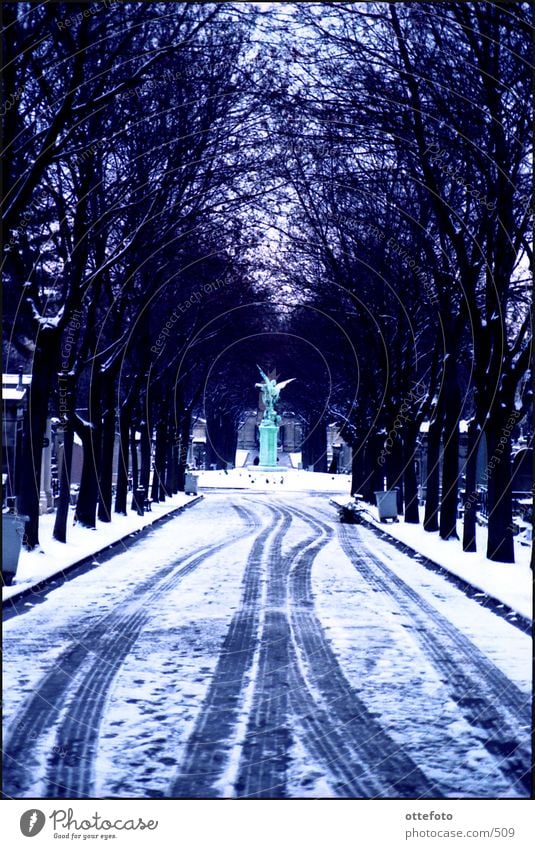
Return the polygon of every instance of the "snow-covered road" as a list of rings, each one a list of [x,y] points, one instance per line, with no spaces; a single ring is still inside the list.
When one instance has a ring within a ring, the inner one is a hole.
[[[528,636],[362,526],[339,525],[325,495],[226,492],[208,494],[202,503],[158,528],[126,552],[48,592],[44,600],[21,599],[4,627],[4,793],[11,797],[202,797],[488,798],[529,796],[531,705],[531,642]]]

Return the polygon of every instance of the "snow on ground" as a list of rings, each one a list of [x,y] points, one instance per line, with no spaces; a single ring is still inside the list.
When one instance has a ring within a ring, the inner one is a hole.
[[[40,517],[39,528],[40,547],[32,552],[21,551],[16,575],[11,586],[2,588],[2,599],[6,600],[32,585],[60,572],[71,565],[106,548],[110,545],[151,524],[157,519],[190,502],[196,497],[178,493],[164,502],[151,505],[153,510],[141,516],[131,510],[126,517],[115,513],[110,523],[97,522],[96,530],[74,525],[74,507],[70,507],[67,525],[67,543],[60,543],[52,537],[55,514],[46,514]]]
[[[500,773],[494,759],[485,749],[479,737],[480,731],[465,720],[447,690],[445,680],[423,652],[412,630],[413,624],[398,608],[395,599],[384,593],[370,591],[368,582],[332,541],[317,557],[313,571],[313,586],[316,609],[347,679],[371,712],[395,741],[406,750],[430,778],[437,781],[448,796],[487,797],[490,792],[502,797],[510,793],[510,786]],[[530,661],[530,639],[504,622],[504,627],[515,634],[507,649],[514,651],[519,643],[525,663]],[[496,622],[498,618],[487,611],[481,611]],[[462,595],[451,586],[451,595]],[[450,608],[459,599],[450,598]],[[465,598],[471,608],[476,606]]]
[[[476,605],[458,588],[446,581],[439,575],[430,571],[412,558],[394,549],[386,541],[378,540],[373,532],[364,528],[359,531],[365,536],[372,551],[409,586],[415,588],[420,595],[473,641],[503,673],[528,694],[531,692],[532,667],[531,662],[531,637],[512,626],[504,618],[497,616],[490,610],[481,605]]]
[[[460,540],[440,540],[438,533],[425,532],[422,524],[418,525],[406,524],[401,516],[397,523],[380,523],[378,516],[377,507],[366,505],[369,514],[368,518],[380,529],[469,583],[483,592],[498,599],[525,617],[531,619],[533,610],[533,573],[530,567],[531,549],[515,540],[515,564],[497,563],[486,559],[487,529],[478,525],[476,531],[477,552],[464,552]],[[354,502],[354,498],[346,497],[332,499],[338,503]],[[459,521],[457,529],[458,535],[462,540],[462,525]],[[421,520],[423,523],[423,508],[421,508]]]
[[[416,590],[423,599],[434,607],[477,645],[501,671],[527,693],[531,692],[532,669],[531,664],[531,638],[504,619],[483,606],[474,603],[463,591],[447,581],[441,575],[431,571],[413,557],[397,550],[385,540],[379,539],[374,532],[362,526],[349,526],[350,534],[353,527],[373,554],[410,587]],[[318,499],[311,500],[310,511],[318,508]],[[320,513],[324,519],[327,515],[322,508]]]
[[[530,568],[530,548],[515,541],[515,564],[500,564],[485,559],[486,528],[477,527],[477,553],[463,552],[459,541],[441,541],[437,534],[426,533],[421,526],[405,524],[402,518],[398,523],[380,524],[376,507],[369,507],[371,518],[378,527],[486,593],[496,598],[528,618],[532,617],[532,572]],[[111,523],[98,522],[96,531],[72,525],[73,507],[69,521],[67,544],[62,544],[52,539],[54,514],[42,516],[40,520],[41,549],[31,552],[21,552],[17,574],[12,586],[2,590],[4,600],[16,595],[20,590],[48,577],[142,528],[176,508],[194,499],[181,493],[161,504],[153,504],[152,511],[140,517],[132,511],[126,517],[114,515]],[[307,491],[332,493],[334,501],[341,503],[353,501],[349,494],[351,476],[316,473],[297,470],[263,473],[247,468],[238,468],[227,471],[205,471],[198,473],[199,488],[244,489],[254,492],[290,493]],[[329,510],[330,519],[335,517],[334,510]],[[459,524],[459,536],[463,532]]]
[[[237,533],[244,525],[236,511],[229,511],[222,504],[220,509],[198,516],[189,511],[160,526],[138,542],[134,548],[121,552],[99,568],[91,570],[58,587],[54,587],[36,604],[28,597],[27,612],[6,621],[3,626],[4,650],[3,656],[4,686],[9,695],[4,708],[4,718],[6,723],[22,701],[31,695],[43,673],[53,665],[65,647],[70,643],[85,644],[85,635],[97,621],[112,611],[123,597],[125,602],[141,581],[152,576],[156,579],[162,568],[185,557],[198,547],[228,538],[229,531]],[[46,648],[42,643],[46,633]],[[120,608],[124,611],[124,601]]]
[[[100,733],[96,788],[96,796],[131,797],[169,796],[171,784],[185,753],[185,747],[204,702],[231,619],[240,602],[243,571],[252,543],[246,539],[225,550],[223,570],[220,555],[208,558],[197,570],[184,578],[174,589],[161,598],[157,613],[143,630],[115,680]]]
[[[27,626],[12,633],[8,623],[3,624],[3,634],[2,672],[4,697],[2,714],[4,727],[8,726],[22,702],[31,697],[44,674],[54,668],[59,657],[70,644],[70,639],[58,637],[52,644],[43,645],[43,633],[38,630],[27,630]]]
[[[277,491],[284,492],[307,491],[321,491],[337,493],[345,493],[349,492],[351,481],[351,475],[334,475],[326,473],[310,472],[282,467],[280,471],[272,472],[262,472],[252,468],[246,468],[232,469],[227,471],[221,470],[202,471],[198,473],[198,484],[200,488],[228,488],[247,489],[259,491]]]
[[[113,611],[120,613],[145,602],[143,594],[131,595],[142,580],[161,577],[161,570],[178,562],[199,548],[236,535],[236,542],[209,559],[150,604],[150,616],[112,684],[100,732],[95,793],[104,796],[158,797],[168,793],[207,692],[232,617],[240,602],[242,577],[253,535],[237,540],[244,523],[229,501],[254,510],[263,526],[274,521],[267,505],[277,506],[277,497],[209,492],[199,506],[158,527],[133,547],[45,595],[40,604],[28,599],[28,612],[7,621],[4,627],[4,671],[7,723],[69,643],[84,644],[99,619]],[[334,537],[319,553],[312,570],[315,607],[348,681],[395,741],[408,749],[415,761],[451,795],[506,797],[509,788],[481,741],[480,730],[469,725],[449,695],[442,675],[423,652],[412,623],[389,594],[376,592],[344,554]],[[529,695],[531,644],[529,638],[493,613],[477,605],[454,586],[377,537],[373,532],[361,526],[354,530],[388,566],[459,628],[513,681]],[[328,797],[334,794],[327,777],[306,751],[306,740],[296,733],[288,766],[289,792],[300,797]],[[336,525],[338,518],[327,493],[318,495],[304,493],[279,499]],[[294,518],[282,546],[283,558],[306,533],[302,520]],[[240,708],[245,730],[255,668],[249,670],[251,689],[242,691]],[[232,744],[229,740],[229,765],[232,769]],[[47,747],[42,745],[42,768]],[[47,740],[49,752],[55,742]]]
[[[329,784],[329,777],[324,770],[309,754],[306,747],[306,738],[300,739],[301,729],[296,727],[292,740],[288,764],[287,775],[288,788],[294,798],[302,798],[321,799],[336,798],[337,794]]]

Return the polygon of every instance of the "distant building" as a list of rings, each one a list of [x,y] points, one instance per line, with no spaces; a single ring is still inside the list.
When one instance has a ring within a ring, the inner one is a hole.
[[[244,451],[253,451],[258,450],[258,434],[259,414],[255,411],[250,410],[245,412],[238,426],[237,450]]]
[[[2,442],[2,472],[3,498],[12,498],[16,496],[18,490],[24,421],[27,404],[27,393],[31,380],[31,374],[25,374],[21,371],[17,374],[2,374],[2,381],[3,425]]]
[[[2,466],[3,498],[14,498],[20,493],[20,464],[22,449],[22,441],[27,411],[28,390],[33,376],[19,372],[19,374],[2,374],[3,425]],[[58,469],[61,465],[63,442],[63,431],[57,428],[58,420],[48,416],[43,441],[42,452],[39,513],[53,512],[58,489]],[[80,482],[83,453],[80,439],[75,434],[74,441],[71,483],[76,485]]]

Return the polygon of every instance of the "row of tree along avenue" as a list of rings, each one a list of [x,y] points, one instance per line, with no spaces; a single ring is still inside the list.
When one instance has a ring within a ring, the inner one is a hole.
[[[485,456],[489,559],[513,562],[512,443],[519,430],[530,433],[532,163],[532,6],[528,3],[268,3],[3,4],[3,245],[5,370],[31,372],[17,489],[17,509],[27,516],[25,545],[39,546],[39,497],[43,440],[49,416],[58,419],[63,441],[54,537],[67,540],[73,441],[83,443],[83,467],[75,519],[89,528],[127,511],[128,478],[156,502],[183,488],[192,419],[204,415],[214,461],[233,462],[239,418],[254,402],[256,357],[295,378],[286,399],[306,424],[305,456],[319,471],[325,451],[325,427],[334,421],[353,450],[352,491],[371,501],[376,489],[396,486],[406,522],[420,522],[415,460],[423,422],[428,423],[424,530],[455,538],[462,505],[462,547],[474,552],[481,481],[478,465]],[[466,464],[459,465],[460,421],[468,421]]]

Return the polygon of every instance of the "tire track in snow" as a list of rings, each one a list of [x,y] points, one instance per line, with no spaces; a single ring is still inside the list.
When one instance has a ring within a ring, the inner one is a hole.
[[[278,554],[271,559],[257,680],[235,788],[239,797],[282,798],[286,796],[285,778],[289,746],[292,738],[290,716],[292,712],[306,734],[305,746],[332,776],[331,783],[339,796],[351,798],[381,796],[392,792],[392,785],[396,783],[396,795],[440,795],[417,766],[388,736],[351,689],[339,667],[323,629],[314,612],[310,584],[310,572],[315,558],[333,535],[331,527],[294,508],[278,506],[285,513],[300,519],[312,529],[312,534],[293,547],[283,559]],[[291,608],[287,606],[289,589],[291,593]]]
[[[189,739],[179,772],[170,789],[170,796],[174,798],[212,798],[219,795],[216,786],[222,775],[228,767],[230,743],[237,724],[247,675],[251,670],[262,624],[261,620],[262,582],[266,568],[265,562],[273,562],[275,552],[279,554],[283,539],[292,518],[283,510],[268,503],[268,508],[277,520],[275,526],[267,526],[257,537],[247,562],[244,577],[242,601],[232,620],[200,715]]]
[[[531,725],[531,707],[529,698],[478,649],[476,645],[393,571],[373,552],[357,528],[351,525],[358,537],[355,541],[346,525],[339,525],[340,542],[346,554],[368,583],[392,597],[411,622],[410,631],[436,669],[453,699],[468,722],[482,731],[481,743],[494,758],[501,773],[522,796],[530,793],[531,754],[529,740]],[[358,539],[358,551],[354,545]]]
[[[100,722],[110,684],[148,619],[153,615],[152,607],[162,595],[172,589],[207,559],[249,535],[251,521],[255,524],[255,515],[241,507],[234,507],[247,525],[240,534],[222,542],[202,547],[163,568],[155,585],[154,576],[144,581],[120,602],[121,612],[112,611],[88,630],[76,645],[69,647],[55,663],[52,671],[46,674],[7,730],[4,751],[4,778],[3,795],[7,798],[20,798],[32,783],[34,770],[38,765],[34,749],[60,717],[65,705],[69,701],[69,708],[56,733],[56,743],[48,757],[45,798],[91,798],[93,760],[96,754]],[[77,676],[85,666],[81,684]]]
[[[97,752],[99,730],[110,686],[144,626],[154,614],[152,608],[161,596],[175,589],[180,580],[191,573],[209,557],[217,554],[250,533],[250,526],[239,537],[208,547],[176,573],[159,584],[157,590],[145,597],[141,607],[126,623],[111,646],[105,645],[105,668],[97,659],[79,687],[75,699],[75,709],[69,712],[56,733],[63,749],[68,754],[62,759],[54,757],[53,770],[46,796],[60,798],[74,793],[76,798],[90,797],[93,780],[93,763]],[[258,527],[254,515],[240,508],[236,508],[242,517],[252,520],[253,525]]]
[[[241,755],[238,775],[235,785],[236,795],[241,798],[283,798],[287,797],[286,784],[286,775],[292,736],[289,720],[290,707],[289,698],[291,663],[291,635],[287,607],[287,582],[289,567],[298,552],[315,539],[316,533],[297,544],[283,557],[281,549],[282,540],[278,538],[270,555],[268,567],[265,615],[262,630],[258,669],[254,690],[252,705]],[[294,514],[285,507],[278,505],[290,522]]]
[[[323,764],[333,777],[333,785],[339,796],[350,798],[397,797],[406,798],[437,798],[442,795],[437,787],[404,750],[392,739],[354,691],[345,677],[323,628],[315,612],[311,583],[312,565],[318,553],[333,536],[333,527],[298,511],[292,510],[320,532],[320,539],[306,548],[297,557],[290,572],[291,622],[294,648],[292,670],[293,683],[290,691],[293,708],[307,735],[303,743]]]
[[[479,588],[426,556],[418,552],[410,546],[367,519],[362,519],[362,526],[370,531],[382,541],[416,562],[431,573],[439,576],[446,582],[460,591],[468,598],[475,601],[483,609],[502,619],[528,636],[532,637],[533,627],[532,620],[496,598],[484,592]],[[323,517],[331,518],[333,512],[315,504],[313,509]]]

